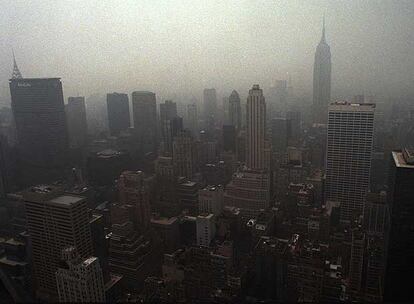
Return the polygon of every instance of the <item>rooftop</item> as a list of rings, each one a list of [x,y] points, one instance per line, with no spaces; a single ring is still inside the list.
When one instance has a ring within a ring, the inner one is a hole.
[[[116,150],[110,149],[105,149],[105,150],[98,152],[96,155],[101,158],[109,158],[117,156],[121,154],[121,152]]]
[[[66,195],[61,195],[63,196],[59,196],[50,200],[49,202],[54,203],[60,205],[70,206],[82,201],[86,199],[85,198],[76,196]]]
[[[373,103],[356,103],[345,101],[338,101],[331,103],[329,106],[329,110],[333,110],[352,111],[372,111],[375,109],[376,105]]]
[[[175,217],[168,218],[164,217],[159,217],[161,218],[152,218],[151,221],[152,224],[166,225],[170,225],[176,222],[177,220],[177,218]]]
[[[55,78],[22,78],[10,79],[9,81],[19,82],[30,81],[46,81],[55,80],[59,80],[62,78],[58,77],[53,77]]]
[[[414,149],[407,149],[407,148],[400,151],[393,151],[392,154],[395,163],[397,167],[402,168],[414,168]]]

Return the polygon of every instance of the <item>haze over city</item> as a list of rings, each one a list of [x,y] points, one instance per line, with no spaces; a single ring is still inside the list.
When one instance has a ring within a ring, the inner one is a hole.
[[[413,303],[412,277],[414,266],[414,1],[258,1],[172,1],[55,1],[0,1],[0,301],[20,303],[248,303]]]
[[[413,93],[414,71],[414,58],[409,56],[414,48],[414,2],[410,1],[154,1],[1,1],[0,38],[0,103],[9,105],[10,99],[7,80],[11,72],[12,47],[14,48],[18,64],[25,77],[63,77],[65,96],[101,94],[111,91],[153,90],[161,97],[196,97],[200,100],[203,87],[216,87],[219,94],[228,95],[234,87],[245,97],[250,83],[261,83],[265,90],[277,79],[286,79],[290,75],[296,95],[311,98],[314,50],[319,40],[324,13],[326,17],[326,35],[332,51],[332,98],[346,98],[358,92],[388,98]]]

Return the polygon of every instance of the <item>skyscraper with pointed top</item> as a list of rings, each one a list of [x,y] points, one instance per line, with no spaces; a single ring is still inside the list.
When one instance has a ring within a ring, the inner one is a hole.
[[[11,78],[14,79],[19,79],[23,78],[21,73],[17,65],[15,57],[14,51],[12,51],[13,55],[13,70]]]
[[[325,18],[324,16],[323,21],[322,37],[316,49],[314,65],[313,84],[313,121],[317,123],[327,123],[327,111],[331,96],[331,54],[329,45],[326,43],[325,30]]]

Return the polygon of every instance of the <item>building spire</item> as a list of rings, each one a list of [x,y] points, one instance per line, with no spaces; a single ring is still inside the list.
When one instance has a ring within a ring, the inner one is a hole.
[[[12,48],[13,60],[13,68],[12,77],[10,78],[15,79],[19,79],[23,78],[21,72],[20,72],[16,62],[14,51]]]
[[[326,43],[325,32],[325,13],[323,16],[323,25],[322,32],[321,43]]]

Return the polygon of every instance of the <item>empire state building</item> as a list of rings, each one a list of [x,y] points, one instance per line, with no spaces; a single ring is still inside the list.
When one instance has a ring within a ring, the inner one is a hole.
[[[313,84],[313,121],[316,123],[327,123],[327,111],[331,96],[331,54],[329,45],[326,43],[325,32],[325,19],[323,23],[322,37],[316,49],[314,65]]]

